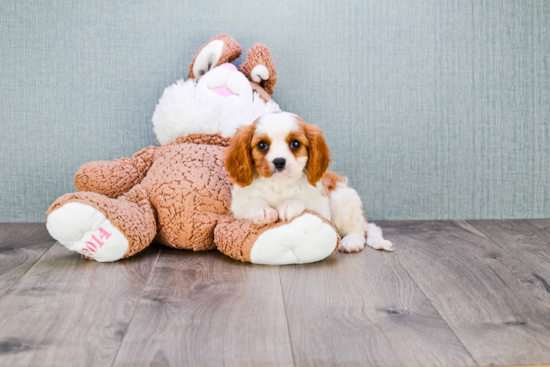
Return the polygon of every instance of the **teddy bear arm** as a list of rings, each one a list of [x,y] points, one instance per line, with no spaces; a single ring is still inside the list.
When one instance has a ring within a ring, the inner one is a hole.
[[[219,220],[214,232],[214,243],[219,251],[236,260],[261,264],[277,265],[290,264],[300,264],[319,261],[329,256],[337,250],[340,238],[333,224],[315,212],[307,210],[299,216],[291,221],[280,221],[264,226],[254,225],[251,221],[242,219],[237,220],[231,215],[224,216]]]
[[[127,192],[133,187],[141,182],[146,175],[154,160],[158,148],[154,147],[148,147],[137,153],[131,158],[124,158],[113,161],[100,161],[87,163],[80,168],[75,176],[74,183],[76,187],[79,191],[93,192],[101,194],[111,198],[116,198]]]

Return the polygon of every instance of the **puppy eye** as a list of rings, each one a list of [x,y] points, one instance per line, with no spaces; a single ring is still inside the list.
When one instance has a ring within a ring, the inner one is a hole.
[[[299,141],[295,140],[291,142],[290,146],[292,149],[296,149],[300,148],[301,144]]]
[[[268,149],[268,144],[264,142],[259,142],[257,146],[260,151],[264,151]]]

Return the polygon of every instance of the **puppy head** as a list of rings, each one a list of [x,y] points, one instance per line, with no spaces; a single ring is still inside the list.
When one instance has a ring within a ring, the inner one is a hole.
[[[237,130],[226,152],[225,165],[234,182],[243,187],[250,185],[256,177],[272,178],[276,180],[300,177],[305,174],[310,182],[314,187],[327,169],[330,161],[330,151],[319,127],[307,124],[300,118],[293,114],[285,112],[277,112],[264,115],[255,120],[252,125],[243,127]]]

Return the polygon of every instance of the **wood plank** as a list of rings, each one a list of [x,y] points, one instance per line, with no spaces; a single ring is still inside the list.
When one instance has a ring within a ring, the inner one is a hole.
[[[545,231],[545,232],[550,234],[550,219],[528,219],[527,221],[531,224]]]
[[[276,267],[254,265],[237,262],[218,252],[196,253],[186,251],[164,250],[153,272],[152,277],[115,361],[118,366],[145,366],[153,365],[202,366],[236,365],[261,366],[292,366],[292,357],[279,278]]]
[[[44,223],[0,223],[0,297],[2,297],[34,264],[56,241],[49,236]]]
[[[159,247],[153,247],[129,259],[113,263],[98,263],[84,259],[56,243],[42,257],[0,300],[0,366],[60,366],[110,366],[122,341],[158,255]]]
[[[338,253],[319,263],[308,265],[281,267],[280,271],[295,362],[296,366],[438,366],[477,365],[422,292],[398,262],[395,254],[366,249],[359,254],[344,254]]]
[[[537,282],[548,292],[550,292],[550,220],[546,220],[548,227],[544,228],[544,223],[537,219],[537,224],[527,220],[486,220],[482,221],[467,221],[472,225],[483,233],[495,243],[506,250],[518,259],[530,269]],[[543,225],[542,229],[539,224]]]
[[[543,289],[530,269],[505,250],[494,243],[473,226],[464,221],[442,222],[414,222],[386,223],[385,236],[397,245],[396,255],[401,263],[427,296],[464,345],[479,364],[484,365],[545,364],[550,360],[550,294]]]

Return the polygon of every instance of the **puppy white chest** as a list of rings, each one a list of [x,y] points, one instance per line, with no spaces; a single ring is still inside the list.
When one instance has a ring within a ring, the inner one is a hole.
[[[233,191],[232,211],[237,218],[245,218],[253,207],[267,204],[274,209],[284,202],[292,200],[300,201],[305,205],[306,209],[313,210],[329,220],[331,219],[330,210],[329,198],[323,195],[323,189],[320,181],[316,186],[310,185],[305,176],[296,180],[280,179],[280,180],[275,177],[267,178],[258,178],[250,185],[243,188],[237,185],[234,186]]]

